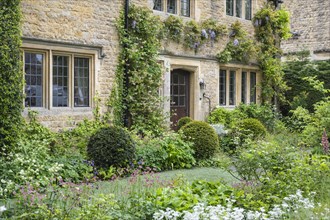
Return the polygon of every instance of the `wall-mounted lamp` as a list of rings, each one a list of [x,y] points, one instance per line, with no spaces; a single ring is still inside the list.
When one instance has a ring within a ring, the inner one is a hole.
[[[199,83],[200,87],[201,90],[205,90],[206,88],[206,82],[205,84],[204,79],[200,79]]]

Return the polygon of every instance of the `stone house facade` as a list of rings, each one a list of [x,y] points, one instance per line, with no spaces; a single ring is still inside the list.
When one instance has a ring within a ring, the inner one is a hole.
[[[326,0],[301,1],[297,0],[285,0],[282,6],[289,10],[291,14],[291,31],[293,35],[291,39],[282,42],[281,46],[283,50],[284,54],[289,54],[295,53],[301,51],[309,51],[311,55],[311,60],[330,60],[330,2]]]
[[[22,0],[23,25],[22,23],[23,41],[22,50],[26,85],[25,86],[25,116],[29,108],[39,112],[38,118],[45,125],[56,130],[66,127],[72,127],[78,122],[86,118],[92,118],[95,105],[93,97],[98,96],[100,100],[101,111],[106,111],[106,104],[113,86],[120,48],[116,24],[116,20],[124,7],[125,1],[113,0]],[[260,90],[258,86],[262,76],[256,64],[229,63],[224,65],[218,63],[214,56],[225,47],[228,39],[224,39],[215,45],[205,44],[197,53],[173,42],[164,42],[159,54],[159,60],[164,67],[164,81],[161,92],[164,97],[164,111],[178,113],[171,120],[176,121],[179,117],[188,116],[196,120],[204,120],[208,114],[210,109],[220,105],[226,108],[232,108],[242,102],[247,103],[259,103]],[[164,20],[170,15],[180,16],[185,21],[194,20],[198,22],[211,18],[229,26],[237,20],[241,22],[245,30],[253,37],[253,28],[251,20],[252,16],[261,6],[264,1],[252,0],[221,0],[217,1],[205,0],[145,0],[141,1],[131,0],[130,4],[147,7]]]

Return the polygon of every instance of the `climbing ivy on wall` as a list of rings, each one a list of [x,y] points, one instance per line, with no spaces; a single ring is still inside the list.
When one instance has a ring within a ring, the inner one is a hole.
[[[217,58],[220,63],[226,63],[232,61],[247,63],[252,60],[255,59],[256,54],[256,50],[255,43],[253,40],[249,39],[247,32],[243,29],[242,24],[238,21],[237,21],[231,25],[229,36],[229,40],[224,50],[221,52],[217,54]]]
[[[161,39],[162,23],[159,18],[154,16],[150,10],[132,5],[130,8],[128,16],[128,31],[126,32],[125,28],[124,15],[122,14],[118,22],[118,28],[120,40],[120,44],[122,48],[117,69],[117,79],[115,88],[112,93],[115,120],[113,121],[118,125],[123,125],[123,113],[127,107],[129,111],[129,124],[130,129],[134,130],[138,133],[144,133],[151,130],[156,135],[161,133],[164,119],[159,92],[162,76],[161,66],[158,61],[158,54],[161,44]],[[128,91],[123,88],[124,81],[124,75],[126,67],[129,79]]]
[[[22,93],[23,89],[23,76],[21,68],[20,55],[21,36],[20,25],[21,14],[20,11],[20,0],[1,0],[0,3],[0,156],[1,156],[4,145],[12,145],[17,138],[22,121],[21,113],[23,108],[23,102],[22,104],[23,97]]]
[[[259,50],[258,59],[258,63],[263,74],[262,89],[262,101],[270,103],[274,97],[274,103],[277,104],[277,99],[283,99],[283,93],[287,88],[287,87],[283,78],[284,74],[280,58],[282,52],[280,48],[280,41],[283,39],[288,39],[291,35],[289,26],[290,22],[288,10],[280,9],[275,9],[274,5],[270,3],[266,3],[255,15],[252,21],[255,29],[255,36],[258,43]]]

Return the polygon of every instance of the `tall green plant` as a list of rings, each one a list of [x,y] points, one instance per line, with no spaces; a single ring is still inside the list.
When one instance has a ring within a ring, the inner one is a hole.
[[[290,18],[289,12],[283,9],[278,10],[271,4],[265,4],[263,8],[258,11],[253,19],[255,30],[255,37],[259,44],[259,50],[258,61],[260,68],[263,72],[262,93],[262,99],[266,102],[270,103],[273,97],[275,100],[275,104],[277,104],[277,99],[282,98],[282,94],[287,88],[287,87],[283,79],[284,72],[283,72],[281,64],[280,56],[282,52],[280,48],[280,43],[281,39],[287,39],[291,36],[289,26],[290,22]]]
[[[23,89],[23,77],[20,59],[21,32],[20,29],[21,14],[20,9],[20,0],[1,0],[0,3],[0,86],[0,156],[4,149],[4,145],[11,145],[14,143],[18,136],[19,129],[22,123],[21,112],[23,108],[23,97],[22,93]]]
[[[128,108],[129,112],[129,127],[134,130],[140,133],[147,131],[152,131],[158,135],[162,129],[163,116],[161,108],[161,101],[159,95],[159,88],[161,84],[161,75],[162,77],[161,67],[157,60],[158,52],[160,48],[160,38],[162,27],[163,26],[159,18],[154,16],[151,11],[145,8],[139,7],[132,5],[128,15],[128,30],[125,30],[124,17],[122,12],[117,27],[119,32],[120,42],[122,49],[119,59],[119,63],[117,67],[117,75],[116,88],[113,92],[114,114],[116,124],[122,124],[122,117],[124,109]],[[123,87],[125,67],[127,72],[129,80],[129,85],[127,90]],[[125,94],[123,99],[123,93]]]

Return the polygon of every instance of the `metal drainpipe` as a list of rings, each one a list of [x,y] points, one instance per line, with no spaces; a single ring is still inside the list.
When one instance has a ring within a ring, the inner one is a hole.
[[[206,96],[205,92],[204,94],[203,92],[203,97],[207,99],[209,104],[209,116],[211,112],[211,102],[210,97]]]
[[[128,66],[128,63],[125,63],[124,72],[124,80],[123,85],[124,83],[123,96],[123,105],[125,109],[124,115],[123,118],[124,125],[125,127],[129,127],[129,112],[127,98],[129,86]],[[125,37],[128,37],[128,30],[129,26],[128,23],[129,5],[129,0],[125,0],[125,12],[124,16],[125,28]],[[125,42],[124,46],[124,50],[128,49],[127,48],[127,44]],[[125,55],[126,56],[127,56],[126,52]]]

